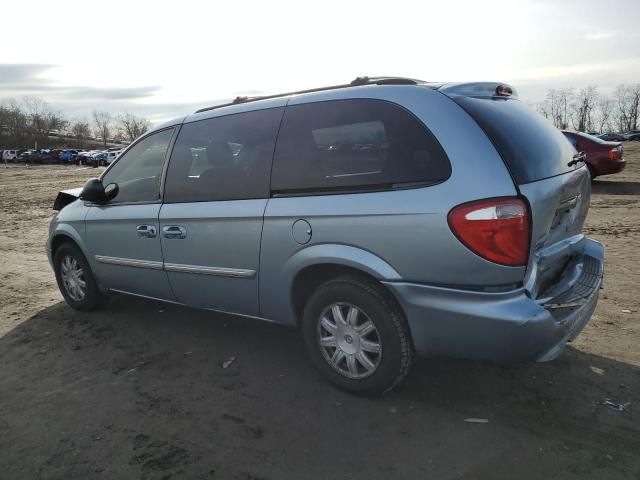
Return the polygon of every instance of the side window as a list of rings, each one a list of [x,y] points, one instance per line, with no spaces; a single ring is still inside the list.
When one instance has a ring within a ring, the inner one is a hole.
[[[279,134],[274,160],[271,189],[277,192],[291,192],[378,189],[390,188],[395,184],[422,183],[445,180],[451,173],[450,164],[442,148],[435,138],[417,118],[401,107],[386,101],[369,99],[356,99],[319,102],[287,107]]]
[[[269,197],[269,178],[275,141],[284,108],[269,109],[235,114],[203,120],[183,125],[174,146],[168,169],[164,198],[165,202],[189,202],[265,198]]]
[[[118,196],[111,202],[131,202],[154,201],[158,200],[160,196],[160,184],[163,165],[167,149],[173,133],[173,128],[150,135],[137,143],[117,161],[113,167],[107,171],[102,179],[103,184],[117,183],[119,188]]]

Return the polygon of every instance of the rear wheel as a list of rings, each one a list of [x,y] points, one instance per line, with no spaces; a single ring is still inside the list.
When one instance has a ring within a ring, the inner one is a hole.
[[[106,298],[99,290],[89,265],[81,251],[74,245],[70,243],[65,243],[56,250],[54,257],[54,267],[56,279],[60,290],[67,303],[74,309],[82,311],[91,311],[103,304]]]
[[[311,295],[304,309],[302,329],[307,352],[316,366],[329,381],[341,389],[357,394],[373,396],[382,394],[392,389],[406,376],[412,364],[414,353],[408,326],[404,315],[393,299],[380,286],[369,280],[349,276],[335,279],[323,284]]]

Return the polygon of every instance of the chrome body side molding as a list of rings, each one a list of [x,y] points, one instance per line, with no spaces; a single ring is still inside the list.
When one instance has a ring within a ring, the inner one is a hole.
[[[219,276],[239,278],[254,278],[256,274],[256,270],[203,266],[178,264],[125,258],[95,255],[95,260],[101,263],[113,265],[161,270],[184,273],[190,273]]]
[[[132,259],[116,257],[105,256],[99,255],[95,255],[95,260],[101,263],[113,265],[116,265],[132,267],[145,268],[157,270],[163,270],[163,262]]]
[[[164,267],[166,271],[175,272],[190,273],[241,278],[253,278],[256,274],[255,270],[203,266],[168,263],[164,263]]]

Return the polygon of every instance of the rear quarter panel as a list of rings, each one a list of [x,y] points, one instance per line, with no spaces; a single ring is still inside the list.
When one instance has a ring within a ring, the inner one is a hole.
[[[260,296],[261,316],[286,323],[295,323],[290,291],[296,274],[304,267],[316,263],[333,263],[351,266],[368,272],[380,280],[403,281],[439,285],[477,287],[510,285],[523,281],[525,268],[521,267],[505,267],[484,260],[463,246],[448,228],[447,214],[455,206],[475,199],[516,195],[516,190],[504,164],[486,135],[464,111],[445,95],[423,87],[368,86],[293,97],[288,104],[347,98],[377,98],[393,102],[407,108],[429,128],[440,142],[451,161],[452,176],[443,183],[430,187],[384,192],[271,198],[266,207],[262,241],[260,271]],[[306,219],[312,226],[312,239],[305,245],[296,244],[292,234],[292,224],[298,219]],[[331,256],[311,253],[319,245],[332,252]]]

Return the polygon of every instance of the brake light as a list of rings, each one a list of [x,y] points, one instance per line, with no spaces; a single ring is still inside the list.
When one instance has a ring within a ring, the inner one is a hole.
[[[451,229],[458,239],[468,248],[485,259],[499,264],[511,266],[522,266],[527,264],[529,248],[529,214],[527,206],[523,201],[517,198],[497,198],[463,204],[452,209],[448,216],[448,222]]]
[[[609,150],[608,155],[609,159],[614,161],[618,160],[622,158],[622,152],[620,147],[616,147]]]

